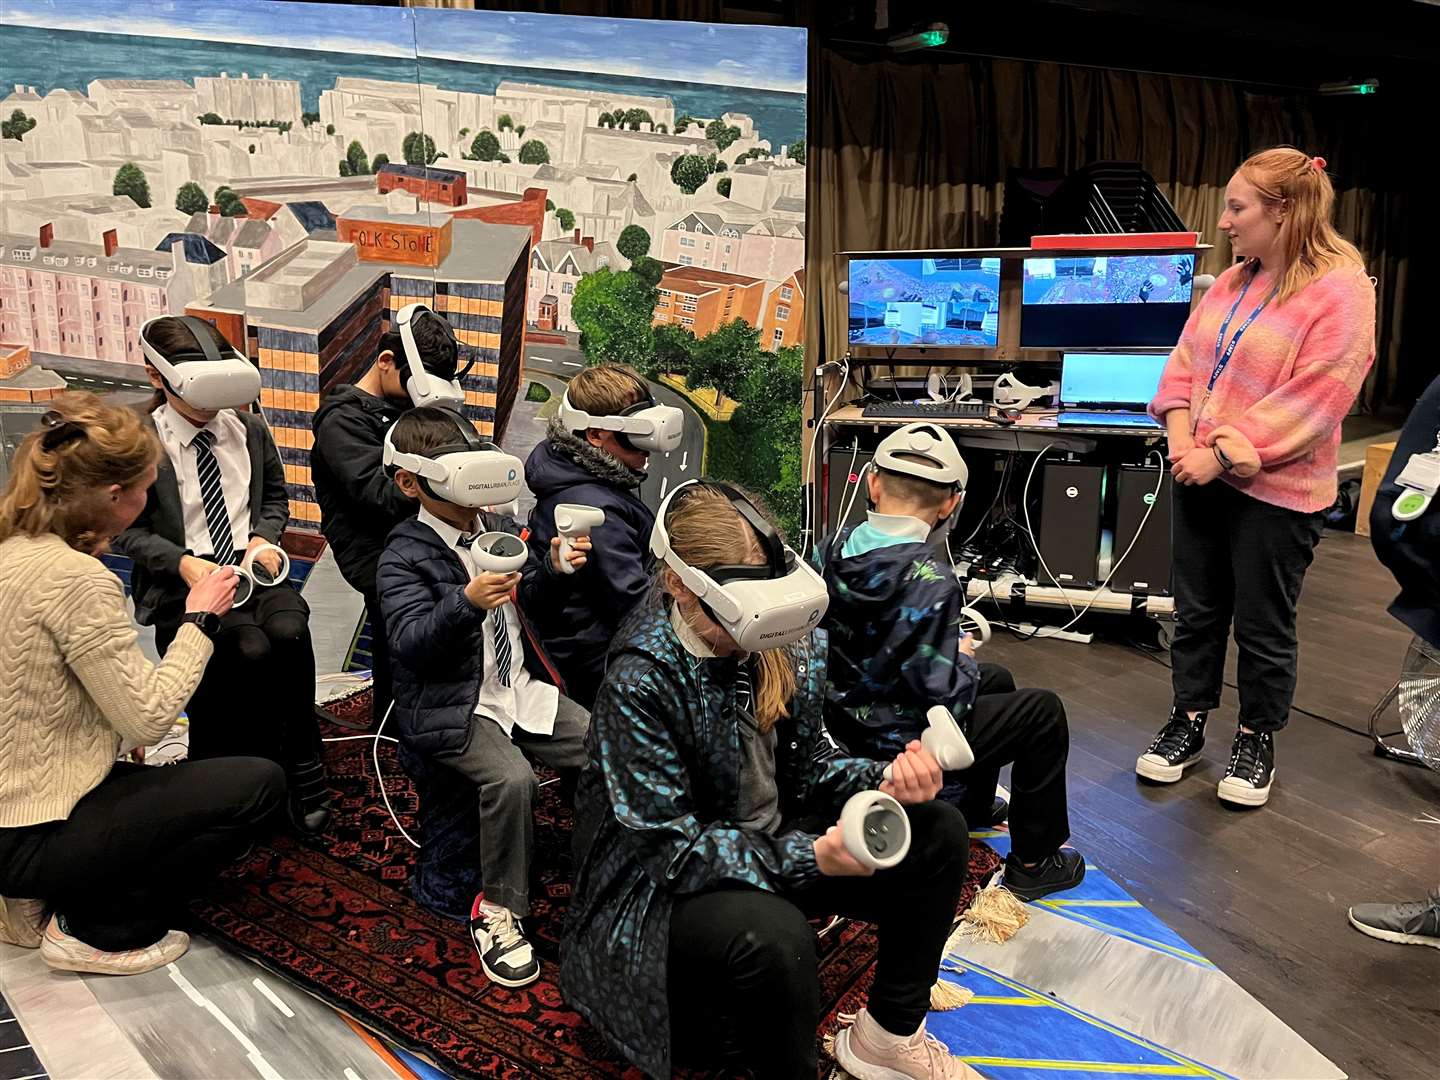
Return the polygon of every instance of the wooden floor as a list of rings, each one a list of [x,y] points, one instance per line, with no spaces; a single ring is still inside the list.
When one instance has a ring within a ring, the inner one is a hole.
[[[1355,1080],[1415,1080],[1440,1076],[1440,950],[1383,943],[1357,933],[1345,920],[1351,903],[1419,899],[1440,881],[1440,774],[1373,757],[1368,740],[1298,714],[1277,740],[1277,776],[1270,804],[1261,810],[1231,811],[1218,802],[1214,790],[1228,757],[1237,708],[1234,691],[1227,688],[1222,709],[1211,717],[1205,762],[1172,787],[1138,782],[1132,764],[1169,713],[1170,671],[1127,646],[1038,640],[1020,643],[1000,630],[982,658],[1010,666],[1020,684],[1053,688],[1065,700],[1071,725],[1070,801],[1073,844]],[[1373,706],[1397,676],[1410,634],[1384,612],[1396,588],[1363,537],[1328,533],[1305,584],[1300,617],[1301,654],[1296,705],[1363,730]]]

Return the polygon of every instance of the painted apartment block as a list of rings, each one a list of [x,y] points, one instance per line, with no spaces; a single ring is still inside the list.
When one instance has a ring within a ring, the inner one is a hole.
[[[659,284],[659,300],[656,307],[654,325],[680,324],[701,338],[737,318],[759,327],[765,283],[754,278],[691,266],[668,267]]]
[[[231,78],[226,71],[216,77],[195,77],[194,82],[200,112],[214,112],[225,120],[287,121],[297,125],[301,124],[302,110],[300,83],[294,80],[271,79],[267,72],[255,80],[243,71],[239,78]]]
[[[773,351],[801,343],[804,332],[805,308],[805,272],[802,268],[794,273],[768,295],[765,302],[764,314],[760,326],[762,348]]]
[[[782,281],[804,265],[804,239],[803,224],[783,219],[773,218],[751,223],[725,220],[715,213],[692,212],[666,228],[661,236],[659,257],[662,261],[724,271],[775,282]]]
[[[474,361],[462,382],[466,391],[466,413],[485,437],[501,438],[520,385],[530,228],[446,217],[432,224],[428,215],[396,215],[377,208],[357,208],[337,221],[338,241],[306,239],[188,310],[211,321],[260,365],[262,383],[261,402],[285,463],[293,526],[315,529],[320,522],[310,474],[313,413],[326,389],[356,379],[377,356],[380,337],[401,307],[416,300],[429,303],[452,323],[462,345],[462,362]]]

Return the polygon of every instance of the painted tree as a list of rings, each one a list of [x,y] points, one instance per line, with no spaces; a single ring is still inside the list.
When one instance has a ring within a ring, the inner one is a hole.
[[[548,148],[544,142],[538,139],[533,139],[524,143],[519,150],[518,159],[520,164],[535,165],[549,164],[550,158]]]
[[[672,181],[686,194],[693,195],[708,179],[712,170],[706,158],[693,154],[685,154],[676,158],[671,168]]]
[[[29,117],[23,110],[15,109],[8,120],[0,121],[0,134],[3,138],[23,141],[23,136],[37,125],[36,119]]]
[[[474,160],[493,161],[500,157],[500,145],[497,136],[486,128],[477,134],[471,145],[471,153]]]
[[[509,130],[514,128],[514,123],[512,118],[509,113],[500,115],[497,119],[496,124],[497,130],[502,131]]]
[[[648,232],[641,226],[632,224],[626,227],[618,237],[616,246],[620,254],[632,261],[648,254],[651,244],[651,238]]]
[[[330,123],[326,125],[326,134],[330,136],[334,135],[336,130],[334,123]]]
[[[567,208],[560,207],[555,212],[562,231],[568,234],[573,230],[575,223],[575,217],[572,211]]]
[[[627,177],[627,182],[633,183],[638,180],[638,174],[633,172]]]
[[[655,344],[652,323],[658,292],[633,273],[603,268],[582,278],[576,288],[571,309],[573,321],[580,330],[580,347],[589,364],[619,363],[642,367],[653,363]]]
[[[177,210],[188,215],[207,211],[210,205],[210,201],[201,187],[193,182],[186,182],[178,189],[175,204]]]
[[[806,164],[806,144],[802,142],[790,144],[788,148],[790,158],[800,164]]]
[[[223,216],[230,217],[248,216],[248,209],[238,195],[229,186],[222,186],[215,191],[214,201]]]
[[[625,112],[622,119],[623,124],[633,131],[639,131],[642,123],[649,123],[653,125],[653,118],[647,110],[636,107]]]
[[[372,159],[370,164],[372,173],[378,173],[384,165],[388,165],[390,160],[387,154],[381,152]]]
[[[349,161],[345,159],[341,159],[338,164],[338,175],[341,177],[351,177],[355,175],[354,170]]]
[[[118,169],[113,180],[112,193],[117,196],[127,196],[141,208],[149,208],[151,204],[148,182],[144,174],[135,164],[127,162]]]
[[[223,118],[213,111],[208,111],[199,117],[199,122],[203,125],[220,125],[224,123]]]
[[[716,119],[706,126],[705,132],[707,139],[715,143],[717,149],[722,152],[740,138],[741,132],[738,127],[726,125],[723,120]]]
[[[346,152],[346,160],[350,166],[352,175],[361,175],[368,174],[371,170],[368,156],[359,140],[353,140],[349,145]]]
[[[556,207],[553,200],[547,199],[546,202],[546,213],[552,213],[555,211]]]
[[[698,123],[697,119],[687,114],[676,117],[674,124],[674,130],[677,135],[682,133],[687,129],[689,125]]]
[[[434,141],[430,136],[421,132],[409,132],[402,142],[402,153],[406,163],[414,165],[430,165],[437,159],[438,155]]]
[[[723,177],[716,181],[716,191],[722,197],[729,198],[732,190],[732,179],[729,177]]]
[[[633,261],[630,268],[630,272],[635,274],[652,287],[658,287],[664,273],[664,267],[658,260],[643,255]]]
[[[690,369],[690,359],[697,340],[692,331],[684,326],[671,323],[654,327],[655,344],[653,370],[644,373],[652,377],[657,374],[671,373],[686,376]]]
[[[761,350],[759,344],[760,330],[742,319],[733,319],[697,342],[692,352],[688,379],[692,387],[710,387],[733,399],[740,400],[746,381],[759,362]]]

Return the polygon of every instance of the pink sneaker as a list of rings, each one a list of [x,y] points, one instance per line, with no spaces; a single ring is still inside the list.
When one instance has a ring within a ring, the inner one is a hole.
[[[945,1045],[922,1026],[913,1036],[903,1039],[885,1033],[863,1009],[853,1025],[840,1031],[835,1038],[835,1057],[840,1066],[857,1080],[983,1080],[982,1075],[958,1058],[951,1055]]]
[[[9,898],[0,896],[0,942],[27,948],[37,948],[41,943],[45,921],[45,906],[43,900]]]
[[[59,918],[55,915],[47,925],[40,948],[41,957],[51,969],[92,973],[122,975],[140,974],[161,967],[178,959],[187,951],[190,939],[184,932],[172,930],[154,944],[142,948],[113,952],[102,951],[70,935],[61,928]]]

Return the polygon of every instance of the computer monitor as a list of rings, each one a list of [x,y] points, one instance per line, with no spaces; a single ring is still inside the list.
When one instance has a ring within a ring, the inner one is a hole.
[[[849,263],[849,344],[860,346],[963,348],[995,348],[998,336],[1000,297],[1000,260],[996,258],[954,258],[878,258],[852,259]]]
[[[1111,408],[1133,407],[1141,411],[1154,399],[1168,357],[1166,353],[1129,354],[1121,353],[1067,353],[1062,356],[1060,403],[1062,407]]]
[[[1022,348],[1093,348],[1170,347],[1176,343],[1189,315],[1195,262],[1194,253],[1156,255],[1037,257],[1024,259],[1020,344]]]

